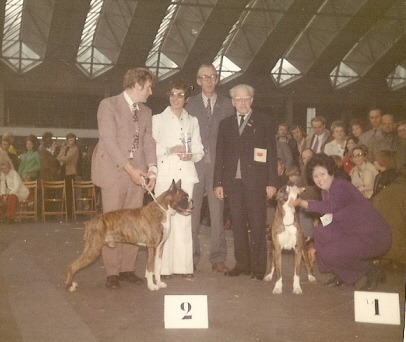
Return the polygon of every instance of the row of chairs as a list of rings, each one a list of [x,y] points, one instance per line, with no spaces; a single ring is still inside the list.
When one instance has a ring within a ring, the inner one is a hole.
[[[38,188],[39,182],[41,187],[41,219],[45,222],[47,216],[60,216],[61,221],[68,221],[67,208],[66,186],[70,186],[65,183],[65,180],[59,181],[25,181],[24,183],[30,193],[26,201],[19,202],[16,212],[15,219],[29,219],[38,220]],[[73,181],[72,184],[73,197],[72,206],[73,220],[77,220],[78,215],[96,215],[96,194],[94,184],[90,181]]]

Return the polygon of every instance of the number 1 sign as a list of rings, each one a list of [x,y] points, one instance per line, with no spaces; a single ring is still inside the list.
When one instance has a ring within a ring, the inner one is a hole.
[[[185,329],[200,328],[208,329],[208,314],[207,295],[164,295],[164,313],[165,329],[174,329],[181,328]]]

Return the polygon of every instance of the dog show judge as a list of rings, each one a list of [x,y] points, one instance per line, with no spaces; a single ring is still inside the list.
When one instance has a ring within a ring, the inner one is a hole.
[[[244,84],[234,86],[230,91],[232,103],[236,110],[236,114],[222,120],[219,127],[214,173],[214,189],[216,197],[222,200],[227,196],[229,203],[233,224],[235,267],[223,274],[230,276],[237,276],[241,274],[251,275],[252,280],[263,280],[267,265],[266,218],[266,197],[270,198],[275,194],[278,183],[276,142],[274,136],[269,117],[251,109],[255,90],[251,86]]]
[[[102,100],[99,106],[97,115],[99,134],[99,141],[94,151],[92,159],[92,182],[101,188],[103,213],[126,208],[136,208],[142,206],[145,191],[143,187],[143,177],[148,180],[147,187],[151,192],[155,185],[157,169],[156,162],[155,142],[152,136],[152,117],[151,110],[144,104],[152,93],[152,88],[154,76],[147,68],[135,68],[130,70],[125,74],[123,84],[124,91],[120,94]],[[107,276],[106,286],[111,289],[120,287],[119,281],[126,281],[139,284],[143,280],[135,275],[135,269],[138,247],[130,244],[117,243],[116,247],[112,248],[104,246],[102,250],[102,257]]]

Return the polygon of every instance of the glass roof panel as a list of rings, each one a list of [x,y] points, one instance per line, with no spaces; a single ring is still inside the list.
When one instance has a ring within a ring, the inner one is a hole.
[[[200,32],[218,0],[172,0],[172,2],[168,7],[167,12],[161,24],[146,63],[147,66],[152,69],[160,80],[174,74],[180,70],[187,58]],[[155,56],[162,53],[163,57]]]
[[[406,59],[404,59],[386,79],[389,89],[395,91],[400,89],[406,86]]]
[[[113,67],[117,61],[125,38],[138,2],[136,1],[114,0],[92,0],[90,6],[85,23],[77,56],[77,65],[88,77],[93,78],[100,75]]]
[[[3,30],[2,53],[1,58],[3,62],[16,72],[22,74],[42,63],[46,50],[46,46],[50,28],[55,0],[39,0],[30,2],[21,0],[7,0],[5,6],[5,18]]]
[[[234,78],[234,73],[240,74],[240,70],[245,70],[250,64],[271,33],[274,28],[289,8],[294,1],[292,0],[251,0],[246,7],[224,41],[222,46],[215,59],[214,64],[218,65],[217,69],[222,84]],[[222,63],[233,64],[232,69]]]
[[[284,86],[302,77],[302,73],[294,66],[288,61],[285,59],[279,59],[275,66],[272,70],[271,72],[271,76],[273,80],[277,86]]]
[[[343,87],[353,83],[356,81],[360,78],[358,74],[352,69],[344,63],[342,61],[339,66],[334,69],[330,74],[330,83],[332,84],[333,88],[338,89],[343,88]]]

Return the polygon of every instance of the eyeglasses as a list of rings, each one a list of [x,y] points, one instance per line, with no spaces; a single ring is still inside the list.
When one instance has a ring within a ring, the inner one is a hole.
[[[364,156],[364,153],[360,152],[360,153],[355,154],[352,156],[353,158],[360,157]]]
[[[209,80],[214,81],[217,77],[217,75],[213,74],[211,75],[206,75],[198,76],[198,78],[204,81],[208,81]]]
[[[249,101],[253,98],[250,96],[246,97],[236,97],[233,99],[237,102],[242,102]]]
[[[169,95],[170,97],[182,99],[185,98],[185,94],[184,93],[170,92]]]

